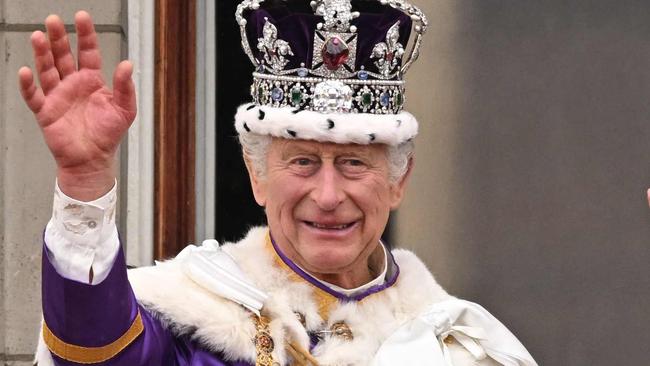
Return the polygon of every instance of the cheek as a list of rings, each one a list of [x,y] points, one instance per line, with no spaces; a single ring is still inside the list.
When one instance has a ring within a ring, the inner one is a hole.
[[[304,184],[301,184],[300,179],[288,176],[290,177],[273,178],[273,184],[269,186],[267,202],[267,214],[271,213],[277,219],[281,218],[290,219],[287,215],[292,216],[292,212],[305,194],[304,189],[303,190]]]
[[[350,196],[353,200],[366,215],[367,216],[382,218],[387,216],[390,211],[391,203],[390,196],[390,188],[382,178],[374,178],[369,180],[364,184],[358,184],[350,190]]]

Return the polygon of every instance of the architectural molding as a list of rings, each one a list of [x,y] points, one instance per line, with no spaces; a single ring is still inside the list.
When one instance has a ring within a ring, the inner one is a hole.
[[[197,240],[215,238],[216,206],[216,41],[216,5],[214,0],[198,0],[197,5],[197,65],[196,105],[197,107],[196,130],[196,223],[195,236]]]
[[[154,180],[154,47],[155,5],[154,0],[130,0],[128,4],[128,38],[129,58],[134,64],[134,79],[138,101],[138,114],[133,125],[129,130],[127,141],[127,176],[122,180],[127,183],[126,224],[126,247],[127,261],[130,265],[141,266],[153,264],[154,224],[154,206],[153,202]]]
[[[155,114],[154,139],[155,169],[154,192],[154,257],[160,259],[174,256],[188,244],[194,241],[195,227],[195,180],[196,110],[195,105],[196,83],[196,0],[157,0],[155,15],[155,79],[154,96]]]

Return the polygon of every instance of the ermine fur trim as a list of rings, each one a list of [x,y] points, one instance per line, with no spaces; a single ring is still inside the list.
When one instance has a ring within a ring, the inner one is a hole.
[[[395,146],[413,139],[418,134],[418,122],[412,114],[404,111],[398,114],[390,114],[382,115],[366,113],[357,113],[339,114],[333,113],[327,114],[311,111],[299,111],[293,108],[285,107],[279,108],[260,106],[253,104],[246,104],[239,107],[235,116],[235,127],[239,134],[252,133],[290,139],[298,139],[345,144],[349,143],[360,144],[380,143]]]

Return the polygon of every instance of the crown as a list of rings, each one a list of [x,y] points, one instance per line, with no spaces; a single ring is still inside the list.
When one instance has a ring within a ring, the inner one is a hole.
[[[355,5],[365,11],[354,11],[352,0],[318,0],[310,2],[310,9],[306,7],[306,2],[270,0],[244,0],[237,6],[236,19],[240,28],[243,49],[255,67],[251,95],[255,105],[323,113],[364,113],[378,115],[397,115],[403,110],[405,95],[404,75],[418,58],[423,35],[428,27],[427,19],[420,9],[404,0],[355,1]],[[411,49],[407,52],[407,44],[412,31],[416,34]]]

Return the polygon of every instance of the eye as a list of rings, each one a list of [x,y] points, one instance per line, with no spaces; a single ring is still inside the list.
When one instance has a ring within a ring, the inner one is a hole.
[[[297,158],[299,159],[295,159],[292,163],[299,166],[306,167],[311,165],[315,163],[315,162],[310,159],[306,158]]]
[[[294,173],[305,176],[310,175],[318,169],[319,165],[319,160],[312,157],[300,156],[301,157],[296,157],[289,162],[289,167]]]
[[[291,163],[291,165],[296,165],[301,167],[305,167],[316,164],[316,160],[315,162],[313,159],[301,157],[302,158],[297,158],[292,160]]]
[[[344,159],[344,164],[346,164],[352,166],[365,166],[365,164],[363,161],[356,159],[346,159],[345,161]]]
[[[356,158],[343,158],[338,161],[338,165],[339,165],[342,172],[346,174],[356,174],[364,172],[368,169],[368,164],[364,160]]]
[[[343,161],[341,161],[341,164],[349,166],[356,167],[365,166],[366,164],[362,161],[358,159],[343,159]]]

